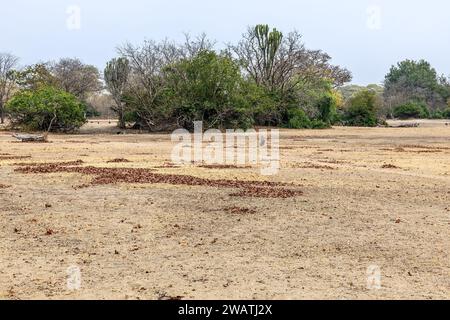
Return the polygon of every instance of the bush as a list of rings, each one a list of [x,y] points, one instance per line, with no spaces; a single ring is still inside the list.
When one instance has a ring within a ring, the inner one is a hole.
[[[23,90],[18,92],[8,103],[6,109],[11,119],[13,126],[20,126],[27,130],[66,131],[70,131],[81,127],[86,121],[85,115],[86,111],[86,106],[82,103],[73,95],[64,91],[51,87],[44,87],[34,90]]]
[[[96,111],[95,107],[90,104],[87,104],[86,107],[85,112],[86,118],[93,118],[101,116],[101,114],[97,109]]]
[[[295,108],[288,111],[288,115],[289,119],[288,122],[287,127],[293,129],[306,129],[311,128],[311,121],[303,110],[299,108]]]
[[[442,118],[446,119],[450,119],[450,107],[446,109],[442,112]]]
[[[311,122],[310,128],[313,129],[327,129],[331,127],[331,125],[327,122],[321,121],[323,120],[313,119]]]
[[[402,119],[428,118],[430,115],[428,110],[425,104],[421,103],[413,102],[412,102],[399,106],[395,108],[393,113],[395,118]]]
[[[350,99],[348,108],[344,115],[344,124],[351,126],[357,126],[372,127],[377,126],[378,122],[376,102],[376,92],[369,90],[362,90],[356,94]]]
[[[442,119],[444,118],[443,113],[443,111],[437,110],[435,111],[430,113],[430,119]]]

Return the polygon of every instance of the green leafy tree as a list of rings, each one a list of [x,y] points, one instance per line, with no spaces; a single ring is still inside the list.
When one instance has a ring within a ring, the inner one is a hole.
[[[123,100],[123,96],[128,82],[130,71],[129,61],[125,58],[116,58],[109,61],[104,71],[104,77],[107,87],[113,98],[115,102],[115,106],[111,108],[118,115],[119,119],[119,127],[123,129],[126,127],[125,115],[126,116],[125,104]]]
[[[445,108],[446,101],[449,96],[449,87],[446,78],[438,75],[437,71],[425,60],[416,61],[410,60],[405,60],[392,67],[385,78],[385,89],[384,93],[385,101],[391,109],[403,105],[412,101],[422,102],[426,104],[429,110],[433,111]]]
[[[166,98],[179,126],[190,128],[194,120],[203,121],[205,128],[212,128],[232,126],[234,127],[247,126],[250,119],[247,113],[247,104],[242,98],[241,86],[242,80],[239,68],[229,57],[219,55],[212,51],[203,51],[191,59],[185,59],[178,63],[168,66],[165,70],[165,80],[167,84]]]
[[[15,94],[8,103],[6,109],[11,119],[13,126],[19,126],[29,130],[64,131],[71,131],[82,126],[86,121],[85,116],[86,106],[78,100],[75,96],[71,94],[56,88],[55,87],[41,87],[35,90],[23,90]]]

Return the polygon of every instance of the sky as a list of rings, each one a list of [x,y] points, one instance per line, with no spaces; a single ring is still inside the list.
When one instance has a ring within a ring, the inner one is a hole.
[[[248,26],[262,23],[271,25],[284,32],[299,30],[308,49],[322,49],[333,57],[332,62],[350,69],[354,75],[353,83],[363,85],[382,82],[390,67],[403,59],[427,59],[441,74],[450,75],[450,0],[340,0],[278,0],[274,1],[258,0],[126,0],[19,0],[11,1],[3,0],[0,9],[0,52],[8,52],[20,57],[22,66],[42,61],[55,60],[62,57],[79,57],[83,62],[95,65],[102,70],[108,60],[116,56],[116,48],[127,41],[138,45],[146,39],[160,40],[166,38],[181,41],[185,32],[195,35],[204,32],[211,38],[217,41],[217,48],[224,47],[226,43],[236,43]]]

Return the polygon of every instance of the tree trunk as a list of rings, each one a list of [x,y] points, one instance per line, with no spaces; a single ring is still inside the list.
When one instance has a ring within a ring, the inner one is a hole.
[[[126,129],[125,116],[123,110],[120,110],[119,117],[119,128],[122,129]]]
[[[3,106],[0,105],[0,124],[4,124],[5,117],[4,110]]]

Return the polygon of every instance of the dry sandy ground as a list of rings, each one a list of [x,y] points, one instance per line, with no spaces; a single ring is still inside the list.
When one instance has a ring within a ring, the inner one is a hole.
[[[320,131],[282,131],[281,170],[277,176],[262,177],[257,168],[231,169],[209,169],[190,166],[179,168],[156,168],[170,161],[171,144],[169,135],[52,135],[48,144],[24,144],[15,142],[8,132],[0,132],[0,299],[162,299],[172,297],[205,299],[450,299],[450,126],[438,123],[417,128],[338,128]],[[115,168],[153,168],[160,174],[179,174],[212,179],[265,180],[296,183],[305,194],[290,198],[255,198],[231,196],[236,190],[221,187],[162,184],[108,184],[78,188],[94,177],[75,173],[26,174],[15,171],[17,162],[38,163],[80,160],[87,166]],[[67,289],[67,269],[74,265],[81,269],[81,288],[76,292]],[[372,265],[380,266],[382,289],[367,289],[367,268]],[[114,158],[127,158],[130,163],[107,163]],[[90,124],[85,131],[93,130],[96,124]]]

